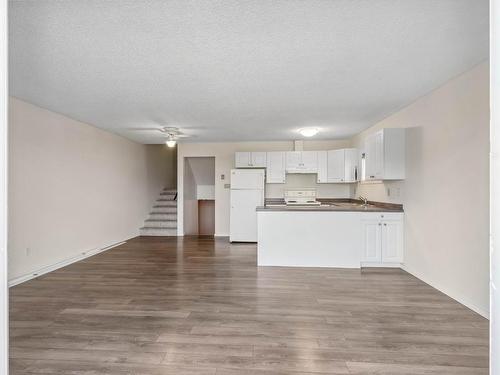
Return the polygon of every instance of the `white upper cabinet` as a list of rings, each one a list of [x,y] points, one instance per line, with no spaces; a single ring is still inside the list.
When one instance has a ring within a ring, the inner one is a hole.
[[[235,168],[266,168],[266,152],[235,152]]]
[[[345,157],[344,148],[339,150],[332,150],[327,152],[328,156],[328,182],[335,183],[344,182],[345,172]]]
[[[358,149],[353,148],[349,148],[344,150],[344,182],[355,182],[359,180],[359,168],[358,164],[359,158],[359,154]]]
[[[299,151],[292,151],[290,152],[286,152],[286,170],[297,170],[301,168],[302,162],[302,153]]]
[[[405,178],[405,129],[401,128],[385,128],[367,137],[365,141],[365,146],[363,155],[365,168],[363,175],[365,180],[397,180]]]
[[[356,182],[358,179],[358,153],[357,149],[351,148],[349,149],[332,150],[327,152],[328,158],[327,157],[328,167],[328,183],[339,183]]]
[[[236,152],[235,155],[235,166],[236,168],[249,167],[251,166],[251,152]]]
[[[317,173],[318,167],[318,151],[292,151],[290,152],[286,152],[286,171],[292,173]]]
[[[252,152],[251,155],[251,159],[252,167],[258,167],[265,168],[266,166],[266,162],[267,152]]]
[[[317,152],[318,160],[317,179],[317,183],[327,183],[328,181],[328,172],[327,151],[319,151]]]
[[[317,151],[302,151],[302,160],[303,166],[307,171],[316,172],[317,172],[318,164],[318,158]]]
[[[267,183],[285,183],[286,179],[285,174],[285,152],[268,152],[267,155],[266,180]]]

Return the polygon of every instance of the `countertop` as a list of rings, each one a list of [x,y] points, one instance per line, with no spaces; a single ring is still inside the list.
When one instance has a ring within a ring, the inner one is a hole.
[[[321,205],[313,206],[288,206],[284,204],[284,201],[275,201],[266,202],[266,205],[257,207],[257,211],[305,211],[310,211],[314,212],[319,211],[358,212],[404,212],[402,205],[379,202],[370,202],[364,207],[361,202],[353,199],[318,199],[321,203]]]

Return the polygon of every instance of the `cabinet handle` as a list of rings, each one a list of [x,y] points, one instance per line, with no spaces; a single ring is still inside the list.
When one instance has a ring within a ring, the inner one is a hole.
[[[378,223],[379,226],[381,226],[381,223]]]
[[[387,226],[386,222],[385,224],[384,222],[384,226]]]

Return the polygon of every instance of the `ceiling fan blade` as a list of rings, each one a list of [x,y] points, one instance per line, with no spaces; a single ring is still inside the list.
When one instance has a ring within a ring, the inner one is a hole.
[[[164,131],[162,129],[158,128],[127,128],[124,130],[135,131],[158,131],[163,133]]]

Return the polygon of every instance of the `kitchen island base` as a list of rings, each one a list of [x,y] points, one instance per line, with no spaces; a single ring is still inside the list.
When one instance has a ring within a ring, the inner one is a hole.
[[[403,213],[372,213],[318,210],[257,210],[258,241],[257,260],[258,266],[320,267],[344,268],[379,267],[397,267],[401,265],[403,253]]]

